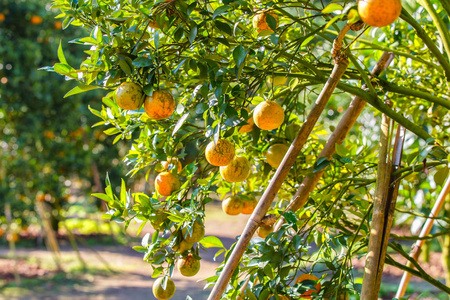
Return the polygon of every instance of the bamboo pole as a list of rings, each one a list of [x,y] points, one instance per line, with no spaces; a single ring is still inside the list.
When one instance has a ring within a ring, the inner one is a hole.
[[[417,261],[420,254],[421,249],[426,239],[421,239],[429,234],[432,228],[434,222],[433,218],[437,216],[443,205],[444,205],[446,196],[450,193],[450,177],[448,177],[446,182],[431,212],[430,211],[429,217],[423,227],[419,235],[419,238],[413,246],[411,254],[412,258]],[[404,272],[398,289],[396,294],[396,298],[400,298],[404,296],[407,286],[411,277],[411,274],[407,272]],[[412,263],[408,263],[407,266],[412,267]]]
[[[280,188],[284,180],[287,176],[297,157],[301,151],[306,141],[342,76],[345,72],[349,63],[346,56],[340,52],[335,59],[335,64],[330,77],[324,86],[314,106],[308,115],[299,132],[287,152],[275,174],[261,198],[257,206],[248,221],[235,248],[231,254],[222,271],[214,287],[209,296],[208,300],[220,300],[231,277],[256,230],[270,207]],[[350,27],[347,23],[340,33],[337,39],[341,39],[349,31]]]
[[[345,138],[361,113],[367,103],[364,100],[357,96],[356,95],[333,133],[328,140],[324,148],[319,155],[318,159],[322,157],[326,157],[330,158],[335,152],[336,144],[342,144]],[[310,194],[317,185],[325,170],[324,168],[318,172],[306,177],[301,184],[296,193],[293,197],[290,204],[287,209],[288,210],[296,211],[304,206]],[[373,76],[378,76],[382,71],[386,69],[394,58],[394,54],[390,52],[384,52],[372,71]],[[276,225],[274,230],[277,231],[285,220],[282,217]]]
[[[386,158],[387,152],[387,148],[390,144],[388,139],[389,133],[389,129],[387,117],[383,115],[381,140],[380,143],[380,148],[377,180],[374,201],[373,216],[372,218],[368,250],[364,272],[361,299],[366,300],[377,300],[379,292],[390,233],[393,219],[399,184],[396,176],[392,174],[399,168],[401,161],[405,132],[405,128],[398,125],[396,138],[393,153],[392,163]]]

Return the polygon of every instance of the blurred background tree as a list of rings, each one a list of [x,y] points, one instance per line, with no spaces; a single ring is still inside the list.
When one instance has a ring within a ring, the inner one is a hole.
[[[73,28],[63,31],[61,22],[55,19],[56,11],[50,10],[48,1],[38,0],[25,1],[1,0],[0,5],[0,179],[0,228],[6,230],[8,217],[12,225],[8,230],[17,234],[20,228],[38,220],[35,201],[44,201],[51,210],[52,227],[57,231],[61,213],[69,210],[69,206],[78,200],[72,193],[77,191],[85,196],[93,191],[103,190],[101,186],[107,172],[115,174],[121,171],[118,158],[118,147],[104,146],[103,142],[108,137],[99,130],[90,128],[97,118],[87,111],[89,105],[98,106],[102,98],[95,93],[63,99],[64,94],[74,86],[74,82],[68,81],[56,74],[38,70],[41,67],[53,64],[57,59],[56,50],[60,41],[70,41],[75,36],[80,36],[80,28]],[[67,59],[73,62],[80,62],[84,49],[74,43],[66,51]],[[102,204],[94,198],[88,198],[86,203],[78,203],[86,211],[96,211]],[[10,207],[10,212],[5,213],[5,207]]]

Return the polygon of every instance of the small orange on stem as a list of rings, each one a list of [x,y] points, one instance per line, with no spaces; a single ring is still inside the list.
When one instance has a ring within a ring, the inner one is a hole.
[[[255,197],[251,197],[248,199],[242,199],[243,205],[242,214],[252,214],[258,203],[258,202]]]
[[[212,140],[207,146],[205,152],[205,156],[207,160],[211,165],[218,166],[226,166],[231,162],[235,155],[235,149],[232,143],[227,140],[223,139],[219,139],[216,144]]]
[[[56,21],[54,24],[54,28],[57,29],[62,29],[62,22],[60,21]]]
[[[401,0],[358,0],[358,12],[363,22],[370,26],[379,27],[383,27],[391,24],[395,22],[400,15],[402,9]]]
[[[4,22],[5,20],[5,15],[2,13],[0,13],[0,22]]]
[[[30,23],[34,25],[38,25],[42,23],[43,19],[41,16],[35,15],[31,17],[30,22]]]
[[[193,226],[190,233],[187,230],[187,228],[183,228],[182,231],[183,237],[187,243],[196,243],[203,239],[205,233],[205,229],[204,226],[203,226],[197,222],[194,222]]]
[[[273,232],[273,225],[267,225],[263,224],[258,228],[257,233],[257,235],[262,238],[265,239],[269,234]]]
[[[243,156],[238,156],[236,155],[231,161],[228,165],[220,167],[220,173],[223,179],[229,182],[241,182],[248,178],[251,172],[251,167],[249,162],[247,158]]]
[[[278,168],[287,152],[289,148],[287,145],[283,144],[272,144],[268,149],[266,153],[266,159],[268,164],[274,168]]]
[[[173,97],[169,92],[165,91],[154,91],[152,96],[146,96],[144,103],[144,109],[147,115],[152,119],[157,120],[164,119],[170,117],[173,113],[175,109],[175,101]]]
[[[226,198],[222,203],[222,208],[225,213],[229,215],[237,215],[241,213],[243,208],[243,203],[239,197],[237,196],[233,196]]]
[[[280,127],[284,120],[284,111],[280,104],[276,102],[272,101],[263,101],[256,106],[254,110],[253,117],[255,123],[260,129],[267,130],[272,130]]]
[[[179,189],[181,185],[180,181],[176,175],[169,172],[162,172],[156,177],[155,182],[155,188],[158,192],[160,194],[163,196],[169,196],[175,191]]]
[[[124,82],[115,90],[115,98],[118,106],[125,110],[135,110],[139,109],[142,105],[143,99],[143,92],[142,88],[138,84],[131,82]]]
[[[176,288],[174,283],[171,278],[167,278],[167,283],[165,288],[163,288],[163,281],[164,277],[159,277],[153,284],[152,290],[155,297],[159,300],[167,300],[173,297],[175,293]]]
[[[187,256],[182,258],[178,260],[177,266],[180,272],[183,276],[190,277],[195,275],[199,272],[200,268],[200,261],[196,259],[195,258],[192,254],[188,254]]]

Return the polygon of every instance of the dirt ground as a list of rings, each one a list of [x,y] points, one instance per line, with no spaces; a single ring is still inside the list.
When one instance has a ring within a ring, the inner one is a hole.
[[[93,275],[87,274],[83,281],[76,281],[72,284],[57,286],[53,282],[28,293],[26,289],[18,289],[16,294],[1,295],[0,289],[0,299],[65,299],[93,299],[97,300],[104,299],[131,299],[135,300],[146,299],[154,299],[151,288],[154,280],[151,276],[151,266],[142,260],[143,254],[135,251],[128,246],[95,246],[94,248],[98,255],[88,248],[79,247],[84,261],[91,267],[104,269],[105,265],[99,260],[99,255],[106,261],[110,268],[117,272],[113,274],[97,274]],[[176,284],[176,293],[172,300],[184,300],[188,294],[193,300],[206,299],[209,292],[203,290],[205,283],[200,280],[215,275],[215,269],[223,258],[223,255],[219,256],[218,261],[214,261],[214,255],[220,248],[211,248],[206,252],[201,252],[201,271],[193,277],[183,277],[175,270],[173,279]],[[228,216],[219,211],[214,211],[209,214],[206,223],[206,235],[213,235],[219,237],[227,248],[235,241],[234,237],[241,233],[249,216],[244,215],[234,216]],[[29,277],[50,275],[48,271],[39,266],[44,259],[48,260],[49,254],[45,249],[19,249],[16,254],[20,258],[31,257],[35,258],[36,264],[28,264],[23,260],[19,261],[19,271]],[[11,272],[14,264],[13,260],[0,259],[0,278],[13,280]],[[69,245],[61,248],[61,258],[63,262],[73,262],[76,258]],[[0,257],[6,257],[10,250],[6,248],[0,248]],[[219,218],[215,215],[220,213]],[[129,234],[135,229],[131,229]]]
[[[25,286],[15,289],[9,289],[6,294],[0,288],[0,299],[82,299],[131,299],[135,300],[146,299],[154,299],[151,289],[154,279],[151,278],[151,266],[142,260],[142,253],[135,252],[128,246],[101,246],[97,245],[92,248],[80,247],[82,257],[90,269],[98,269],[98,272],[88,273],[84,276],[71,279],[69,274],[64,275],[61,280],[44,281],[44,286],[33,286],[30,290]],[[198,274],[190,278],[181,276],[175,269],[173,280],[176,284],[176,292],[173,300],[184,300],[188,294],[194,300],[207,299],[208,291],[203,290],[205,284],[202,279],[215,275],[214,269],[220,264],[213,259],[218,248],[212,248],[202,254],[201,269]],[[219,237],[227,248],[235,241],[234,237],[240,234],[245,226],[248,216],[243,215],[235,216],[227,216],[218,209],[209,213],[206,222],[206,235],[213,235]],[[18,270],[24,278],[29,277],[55,276],[55,272],[51,272],[49,254],[45,249],[21,248],[16,252],[19,259]],[[6,248],[0,248],[0,279],[7,280],[13,280],[12,271],[14,267],[14,261],[6,258],[10,250]],[[439,254],[432,254],[430,263],[423,266],[438,278],[443,272]],[[71,248],[67,245],[62,247],[61,256],[63,263],[63,268],[69,268],[70,265],[78,262]],[[385,282],[397,285],[402,273],[389,265],[383,278]],[[430,289],[430,285],[423,283],[413,277],[411,282],[417,290]],[[360,270],[363,266],[363,260],[353,262]],[[115,272],[110,273],[105,270],[105,262]],[[409,299],[439,299],[433,298],[417,297],[418,293]],[[128,232],[133,236],[133,228]],[[224,255],[220,255],[218,260],[222,260]]]

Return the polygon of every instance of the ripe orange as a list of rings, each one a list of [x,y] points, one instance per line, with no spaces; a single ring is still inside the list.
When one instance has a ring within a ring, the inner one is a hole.
[[[144,108],[147,115],[152,119],[157,120],[164,119],[170,117],[173,113],[175,109],[175,100],[169,92],[165,91],[154,91],[152,95],[145,98],[144,104]]]
[[[42,23],[43,19],[41,16],[40,16],[35,15],[31,17],[30,22],[30,23],[34,25],[38,25]]]
[[[4,22],[5,20],[5,15],[2,13],[0,13],[0,22]]]
[[[278,128],[283,123],[284,119],[284,111],[282,107],[277,102],[271,101],[264,101],[258,104],[254,110],[253,117],[255,123],[260,129],[267,130],[272,130]]]
[[[199,272],[200,268],[200,261],[194,258],[193,254],[188,254],[187,256],[178,260],[177,266],[180,272],[183,276],[190,277],[195,275]]]
[[[124,82],[116,89],[115,94],[115,98],[118,106],[125,110],[135,110],[139,109],[142,105],[143,99],[144,94],[142,88],[138,84],[131,82]]]
[[[301,283],[302,282],[306,280],[310,280],[313,281],[318,282],[315,284],[314,287],[316,289],[311,289],[300,295],[301,298],[299,299],[310,299],[314,298],[310,295],[314,294],[312,293],[316,294],[320,292],[321,288],[321,284],[317,281],[320,279],[316,276],[311,274],[302,274],[296,279],[295,284]]]
[[[235,149],[232,143],[224,139],[219,139],[216,145],[213,140],[207,146],[205,152],[205,156],[207,160],[211,165],[218,166],[226,166],[231,162],[235,155]]]
[[[163,196],[169,196],[175,191],[179,189],[181,185],[180,181],[176,175],[169,172],[162,172],[156,177],[155,182],[155,188],[158,192],[160,194]]]
[[[401,0],[358,0],[358,12],[363,22],[370,26],[379,27],[383,27],[392,24],[400,16],[402,8]]]
[[[258,33],[264,30],[273,31],[268,25],[266,19],[266,15],[271,15],[276,21],[278,24],[278,16],[273,12],[268,12],[264,11],[256,14],[253,16],[252,23],[253,27],[258,30],[257,31]]]
[[[244,125],[237,131],[240,133],[247,133],[252,131],[254,126],[253,116],[250,116],[247,121],[248,125]],[[251,111],[247,108],[244,108],[248,111],[246,112],[250,112]]]
[[[173,297],[175,293],[175,289],[176,289],[175,285],[171,278],[168,278],[166,287],[167,288],[163,289],[162,284],[164,277],[159,277],[154,283],[152,288],[154,296],[159,300],[167,300]]]
[[[57,29],[62,29],[62,22],[60,21],[56,21],[54,24],[54,28]]]
[[[47,131],[44,131],[44,136],[49,139],[53,139],[55,136],[54,132],[49,130],[45,130]]]
[[[172,248],[175,252],[182,253],[189,250],[193,247],[193,243],[189,243],[184,240],[180,240],[182,241],[177,245],[176,245]]]
[[[249,162],[247,158],[243,156],[235,156],[228,165],[220,167],[220,173],[223,179],[229,182],[241,182],[248,178],[251,172],[251,167]]]
[[[205,228],[197,222],[195,222],[192,228],[190,234],[187,230],[187,228],[183,228],[182,231],[183,236],[187,243],[196,243],[203,239],[205,232]]]
[[[12,242],[18,242],[19,238],[18,234],[16,233],[8,233],[6,237],[7,241]]]
[[[243,208],[243,203],[239,197],[237,196],[233,196],[226,198],[222,203],[222,208],[225,213],[229,215],[237,215],[241,213]]]
[[[167,158],[168,160],[166,161],[162,161],[161,163],[164,169],[165,170],[169,170],[169,166],[171,169],[175,168],[175,164],[176,165],[177,171],[179,174],[182,170],[182,165],[178,158],[174,157],[169,157]]]
[[[254,210],[258,203],[258,202],[255,197],[250,197],[250,199],[242,199],[243,205],[242,214],[252,214]]]
[[[283,144],[272,144],[268,149],[266,153],[266,159],[268,164],[270,165],[274,168],[278,168],[289,148],[287,145]]]
[[[262,224],[258,229],[257,231],[257,235],[262,238],[265,239],[269,234],[273,232],[273,226],[266,225]]]

